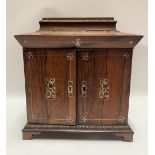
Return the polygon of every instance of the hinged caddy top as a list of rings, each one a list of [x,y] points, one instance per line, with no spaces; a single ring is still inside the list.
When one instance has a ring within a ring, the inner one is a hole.
[[[44,18],[39,22],[40,26],[40,27],[39,31],[33,33],[29,33],[20,35],[15,35],[15,37],[24,48],[78,48],[131,48],[135,47],[138,42],[140,41],[143,36],[142,35],[138,35],[123,33],[116,30],[116,25],[117,21],[115,21],[113,17],[102,17],[98,18]]]

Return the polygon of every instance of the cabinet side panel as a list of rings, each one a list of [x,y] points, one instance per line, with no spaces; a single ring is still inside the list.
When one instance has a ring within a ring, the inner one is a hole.
[[[130,87],[131,74],[132,66],[132,61],[133,49],[125,49],[126,53],[126,59],[124,69],[123,83],[122,86],[122,95],[121,106],[120,115],[124,116],[126,118],[126,122],[128,121],[128,117],[129,103]]]
[[[31,105],[30,107],[31,103],[31,86],[30,79],[31,81],[30,77],[29,66],[30,68],[29,63],[26,53],[27,50],[25,49],[23,49],[23,55],[24,65],[24,69],[25,83],[25,87],[26,99],[26,103],[27,117],[27,121],[29,124],[31,115],[32,111],[31,113],[32,109],[31,111]]]

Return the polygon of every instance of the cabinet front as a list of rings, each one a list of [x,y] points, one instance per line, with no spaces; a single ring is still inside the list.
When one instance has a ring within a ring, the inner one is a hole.
[[[27,104],[28,122],[33,123],[56,124],[65,124],[72,125],[76,124],[76,66],[76,50],[55,49],[57,50],[51,49],[24,49],[24,57],[25,75],[26,81],[25,79],[26,88]]]
[[[126,93],[126,100],[129,94],[129,81],[130,81],[129,77],[130,71],[128,73],[126,70],[127,67],[130,67],[131,63],[131,58],[132,54],[129,50],[117,49],[98,49],[94,50],[80,50],[78,54],[79,54],[78,61],[78,120],[78,124],[99,125],[108,125],[115,124],[126,123],[127,119],[127,110],[128,101],[123,99],[124,93]],[[126,83],[123,82],[126,77]]]

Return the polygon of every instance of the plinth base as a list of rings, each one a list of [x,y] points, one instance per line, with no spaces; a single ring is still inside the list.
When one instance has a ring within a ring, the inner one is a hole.
[[[113,125],[103,126],[85,125],[78,125],[74,126],[62,125],[52,125],[34,124],[26,124],[26,125],[22,131],[23,133],[23,139],[25,140],[29,140],[35,138],[44,138],[63,139],[111,139],[119,140],[121,139],[128,142],[132,142],[133,140],[133,136],[134,132],[132,130],[129,125]]]

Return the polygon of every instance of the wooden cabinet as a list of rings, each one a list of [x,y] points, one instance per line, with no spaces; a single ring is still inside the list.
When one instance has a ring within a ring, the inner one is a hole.
[[[15,37],[23,47],[25,82],[27,105],[27,123],[23,130],[23,139],[31,139],[35,137],[48,134],[54,137],[61,137],[72,138],[83,137],[93,135],[103,137],[110,134],[116,137],[121,137],[127,141],[132,141],[133,136],[133,132],[128,123],[128,114],[129,100],[130,84],[132,57],[133,49],[142,37],[141,35],[125,34],[116,30],[116,21],[111,17],[107,17],[105,18],[44,18],[40,22],[40,30],[31,34],[16,35]]]

